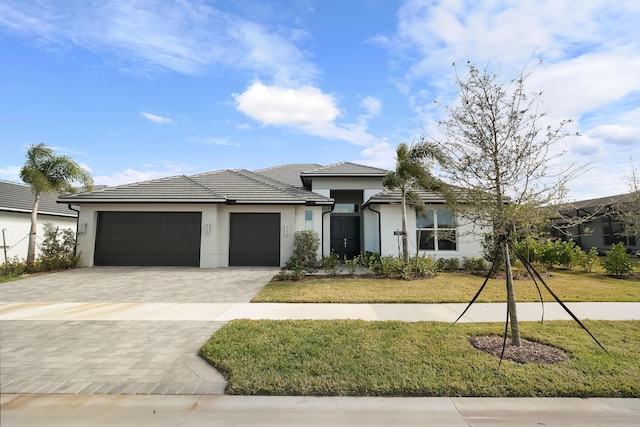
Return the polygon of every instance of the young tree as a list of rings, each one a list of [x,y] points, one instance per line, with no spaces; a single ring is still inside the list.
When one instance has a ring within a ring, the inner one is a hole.
[[[539,222],[540,215],[551,219],[551,214],[542,208],[560,205],[566,193],[565,185],[581,169],[572,164],[553,174],[549,170],[549,162],[562,154],[554,150],[553,146],[567,135],[562,129],[570,120],[561,121],[556,127],[542,124],[545,114],[539,111],[541,93],[526,93],[525,84],[533,69],[527,67],[508,83],[502,83],[497,74],[486,69],[480,70],[470,63],[468,75],[464,79],[456,72],[459,103],[447,108],[450,117],[440,123],[441,137],[425,143],[442,153],[441,169],[444,179],[465,188],[464,201],[465,209],[457,209],[460,216],[477,225],[493,227],[493,242],[500,242],[505,265],[512,344],[519,346],[520,340],[508,240],[517,231],[528,230]]]
[[[439,155],[436,151],[432,151],[429,146],[422,144],[417,144],[411,147],[405,143],[400,143],[396,149],[396,167],[394,171],[390,171],[385,177],[383,181],[383,185],[391,190],[400,190],[402,205],[402,242],[403,258],[408,264],[409,258],[408,238],[407,229],[407,206],[411,206],[420,209],[424,204],[417,190],[421,189],[426,190],[439,190],[441,187],[440,182],[429,172],[424,163],[428,159],[437,160]]]
[[[22,181],[31,186],[34,197],[34,202],[31,215],[31,225],[28,244],[27,263],[33,263],[35,258],[37,214],[41,194],[50,193],[72,193],[76,191],[72,184],[76,182],[91,190],[93,184],[93,179],[89,173],[68,156],[56,156],[52,149],[42,143],[27,147],[26,162],[19,173]]]

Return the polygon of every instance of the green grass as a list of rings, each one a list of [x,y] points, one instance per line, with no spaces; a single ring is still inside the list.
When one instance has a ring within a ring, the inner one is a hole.
[[[237,320],[225,324],[201,349],[201,356],[222,372],[228,381],[227,393],[242,395],[371,396],[517,396],[640,397],[640,321],[585,321],[586,325],[598,338],[611,354],[604,353],[575,322],[559,321],[540,323],[521,322],[521,337],[550,344],[563,349],[572,355],[568,361],[549,365],[533,364],[522,365],[505,360],[497,376],[498,359],[472,347],[468,341],[469,336],[502,333],[503,324],[450,324],[434,322],[370,322],[350,320],[316,321],[263,321]]]
[[[20,276],[12,275],[4,275],[0,276],[0,284],[18,280],[22,279],[21,278]]]
[[[251,302],[324,303],[458,303],[470,301],[483,283],[484,278],[463,273],[441,273],[434,277],[409,281],[360,277],[343,277],[321,278],[296,282],[271,282],[266,286],[253,298]],[[640,302],[640,279],[617,279],[597,273],[590,274],[573,271],[554,270],[545,281],[554,292],[565,302]],[[505,280],[491,279],[479,297],[479,302],[501,302],[506,301]],[[516,299],[520,302],[532,302],[540,300],[533,280],[516,280],[515,285]],[[541,286],[544,301],[553,301],[552,297]]]

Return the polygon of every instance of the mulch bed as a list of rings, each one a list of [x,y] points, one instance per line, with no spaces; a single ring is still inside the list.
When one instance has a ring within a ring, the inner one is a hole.
[[[521,346],[517,347],[512,345],[508,337],[503,358],[521,364],[537,363],[542,364],[549,364],[562,362],[568,359],[569,355],[564,351],[556,347],[533,341],[521,339]],[[476,348],[499,358],[502,352],[503,340],[503,336],[474,336],[469,338],[469,342]]]

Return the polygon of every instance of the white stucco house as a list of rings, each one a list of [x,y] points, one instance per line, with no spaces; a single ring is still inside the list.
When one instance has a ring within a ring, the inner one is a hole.
[[[0,242],[2,262],[13,258],[26,259],[28,248],[28,240],[31,224],[31,215],[34,199],[30,186],[18,183],[0,180],[0,232]],[[78,213],[61,204],[56,203],[58,194],[43,194],[40,199],[38,211],[38,219],[36,233],[36,257],[39,253],[39,245],[43,238],[43,228],[45,223],[51,223],[60,228],[68,228],[75,231]]]
[[[293,251],[294,233],[299,230],[314,230],[321,238],[320,254],[328,255],[332,252],[348,258],[366,251],[387,255],[399,255],[399,237],[396,233],[401,226],[400,194],[384,189],[382,182],[387,170],[346,162],[325,166],[314,164],[289,164],[256,171],[240,170],[221,170],[190,176],[178,176],[60,197],[58,203],[79,208],[78,227],[78,250],[84,266],[105,265],[172,265],[195,266],[206,268],[250,265],[283,266]],[[481,237],[469,232],[471,228],[456,222],[455,217],[438,195],[424,193],[429,212],[424,219],[411,211],[408,221],[409,230],[423,229],[419,252],[446,258],[478,257],[482,254]],[[418,231],[408,233],[415,254]]]

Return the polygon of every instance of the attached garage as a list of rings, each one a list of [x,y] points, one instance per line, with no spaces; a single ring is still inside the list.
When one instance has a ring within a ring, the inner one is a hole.
[[[94,265],[102,266],[200,266],[200,252],[202,212],[121,212],[103,211],[98,213],[98,218],[95,251]]]
[[[280,266],[280,213],[230,213],[230,222],[229,265],[236,266]]]

